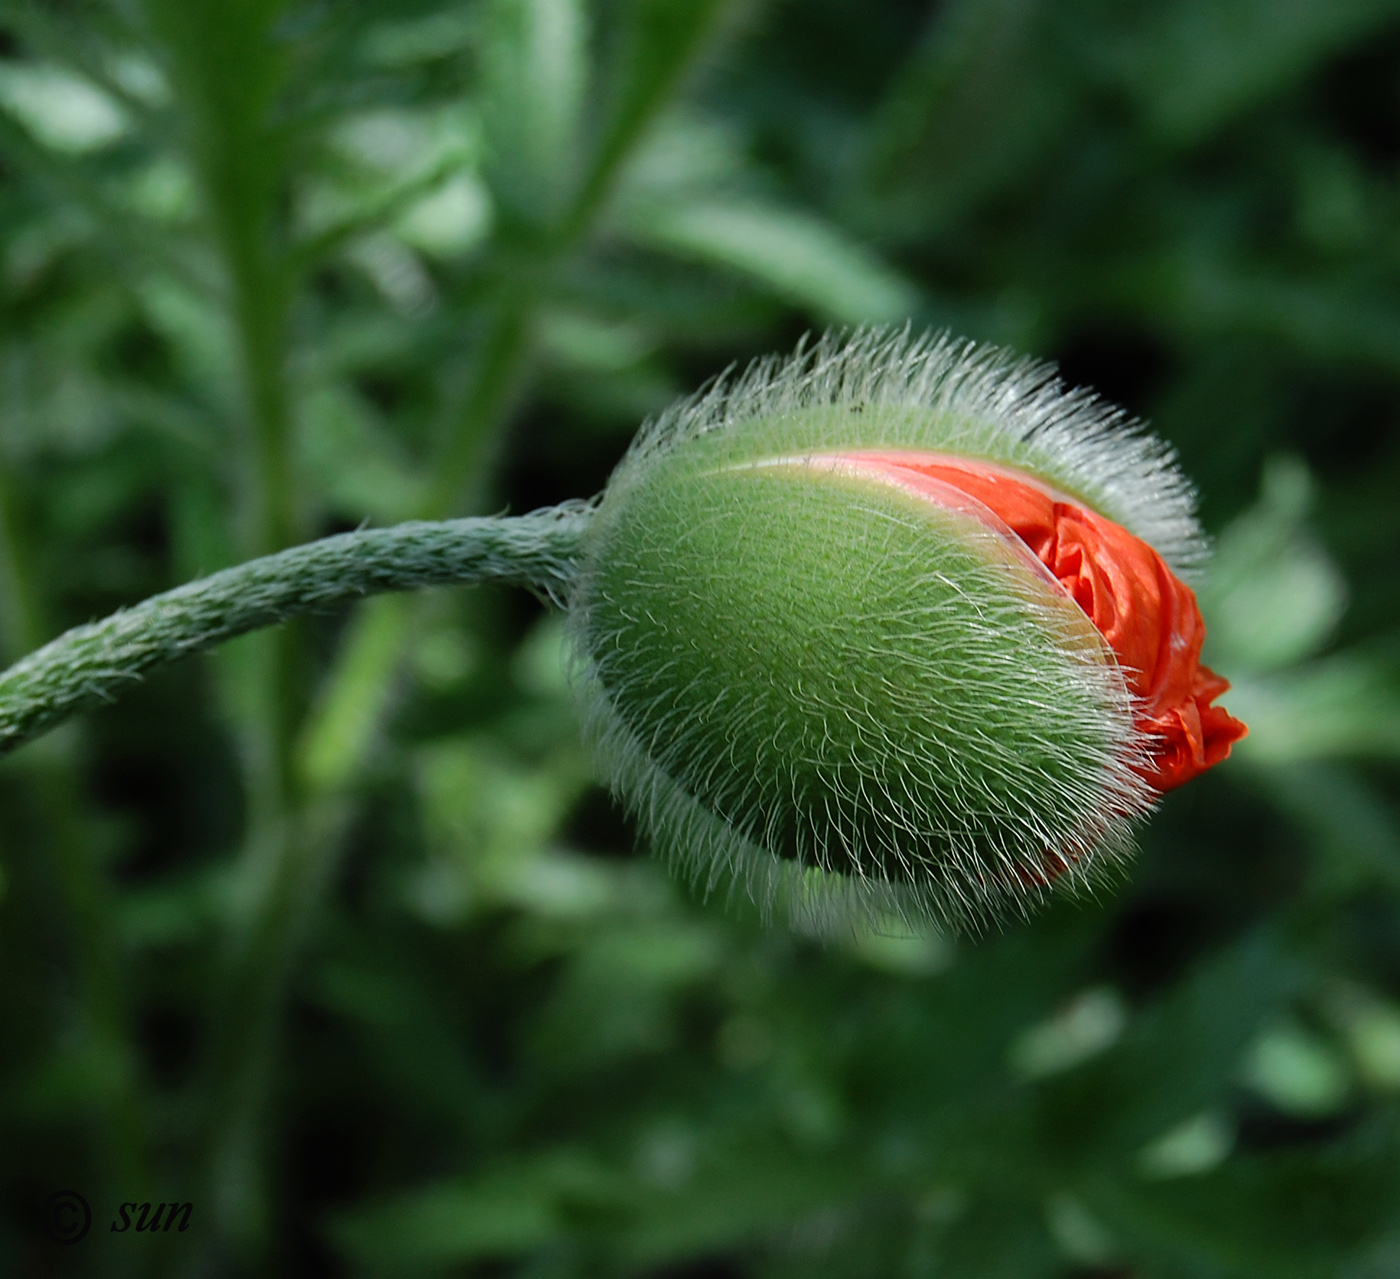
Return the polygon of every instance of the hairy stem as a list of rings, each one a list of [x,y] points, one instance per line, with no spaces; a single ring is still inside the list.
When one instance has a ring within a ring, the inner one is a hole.
[[[295,615],[374,593],[493,580],[526,586],[561,600],[567,595],[578,540],[588,517],[588,508],[573,504],[521,517],[418,522],[331,537],[258,559],[169,591],[101,621],[74,628],[0,674],[0,752],[7,751],[71,715],[113,699],[128,684],[148,670]]]

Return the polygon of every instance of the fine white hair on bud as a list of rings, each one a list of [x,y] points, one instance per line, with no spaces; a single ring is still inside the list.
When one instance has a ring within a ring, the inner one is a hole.
[[[1093,394],[1065,389],[1048,367],[967,341],[912,336],[907,329],[833,336],[717,381],[648,424],[612,478],[587,532],[569,609],[585,721],[604,774],[657,848],[706,891],[741,892],[808,931],[828,934],[886,919],[972,931],[1009,912],[1026,912],[1054,888],[1084,889],[1111,872],[1131,850],[1133,826],[1156,801],[1140,698],[1105,634],[1046,563],[985,503],[945,482],[948,466],[1076,504],[1145,542],[1177,573],[1195,568],[1205,555],[1190,488],[1168,448]]]
[[[692,438],[719,432],[733,437],[740,452],[746,438],[759,438],[776,452],[808,448],[905,446],[991,461],[1031,473],[1075,497],[1154,547],[1175,573],[1187,577],[1204,566],[1209,548],[1196,517],[1196,490],[1178,466],[1173,450],[1120,408],[1086,389],[1065,387],[1052,365],[984,344],[943,334],[917,335],[907,326],[897,329],[865,328],[847,337],[829,332],[810,346],[803,341],[792,355],[761,357],[736,377],[722,377],[668,409],[642,429],[612,484],[636,474],[651,454],[666,452]]]

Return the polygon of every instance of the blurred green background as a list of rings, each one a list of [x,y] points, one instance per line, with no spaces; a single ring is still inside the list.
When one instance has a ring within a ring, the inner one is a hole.
[[[319,534],[424,516],[526,509],[597,491],[642,419],[717,371],[825,326],[909,320],[1037,353],[1146,418],[1181,451],[1219,551],[1202,599],[1230,707],[1254,728],[1234,760],[1166,801],[1121,889],[972,943],[870,936],[827,949],[686,893],[636,843],[579,748],[556,620],[528,595],[485,589],[392,599],[263,634],[169,670],[0,764],[0,1274],[708,1279],[1206,1279],[1400,1275],[1400,0],[769,0],[109,0],[2,0],[0,30],[0,644],[8,661],[63,629],[201,573]],[[187,1233],[109,1233],[118,1203],[192,1201]],[[90,1201],[93,1231],[71,1248],[48,1242],[39,1218],[56,1189]]]

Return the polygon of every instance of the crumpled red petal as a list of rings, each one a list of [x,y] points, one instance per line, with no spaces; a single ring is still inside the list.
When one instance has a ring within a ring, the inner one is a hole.
[[[1230,684],[1199,662],[1205,627],[1193,592],[1173,574],[1154,549],[1114,522],[1068,500],[1029,476],[961,457],[900,451],[866,451],[841,455],[849,462],[908,472],[952,486],[986,506],[1020,538],[1080,605],[1115,653],[1138,703],[1137,725],[1149,736],[1154,748],[1150,765],[1138,771],[1161,793],[1177,787],[1229,756],[1232,744],[1246,734],[1247,727],[1213,702]]]

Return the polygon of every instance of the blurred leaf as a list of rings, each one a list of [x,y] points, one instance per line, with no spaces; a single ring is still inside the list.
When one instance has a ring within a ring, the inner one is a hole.
[[[1400,12],[1393,0],[1330,0],[1322,5],[1309,0],[1179,0],[1136,15],[1131,39],[1120,51],[1119,70],[1123,85],[1144,107],[1151,129],[1174,145],[1193,141],[1265,98],[1279,91],[1338,48],[1364,37]]]
[[[651,1265],[699,1254],[723,1251],[747,1244],[824,1206],[871,1190],[862,1180],[859,1167],[840,1160],[813,1158],[810,1152],[751,1144],[717,1153],[674,1190],[640,1195],[625,1233],[624,1254],[633,1264]]]
[[[357,521],[368,517],[385,524],[412,517],[421,498],[422,484],[373,410],[347,386],[331,384],[309,391],[299,411],[301,463],[318,491],[324,494],[340,517]]]
[[[376,22],[364,35],[360,48],[361,55],[371,63],[397,68],[454,55],[470,48],[477,34],[476,13],[469,7],[448,8]]]
[[[456,1020],[457,1008],[447,991],[425,987],[410,955],[379,938],[346,940],[341,952],[320,965],[311,978],[309,996],[320,1009],[346,1021],[356,1033],[355,1040],[375,1068],[373,1079],[391,1098],[402,1122],[423,1122],[446,1139],[462,1133],[468,1141],[480,1141],[479,1105],[491,1092],[466,1037]]]
[[[1317,882],[1340,897],[1379,884],[1393,891],[1400,886],[1400,825],[1392,808],[1360,777],[1341,765],[1311,761],[1271,764],[1254,774],[1270,799],[1311,846]]]
[[[1158,1004],[1130,1019],[1122,1037],[1110,1051],[1040,1085],[1045,1136],[1053,1156],[1081,1164],[1126,1156],[1204,1108],[1225,1103],[1258,1026],[1278,1008],[1296,979],[1289,961],[1268,936],[1250,936],[1205,961]]]
[[[551,1189],[526,1171],[410,1192],[382,1204],[360,1209],[331,1221],[329,1234],[354,1263],[379,1273],[414,1274],[451,1267],[476,1258],[516,1256],[556,1238],[563,1228]]]
[[[1210,625],[1211,660],[1224,669],[1267,670],[1281,668],[1316,653],[1332,635],[1344,607],[1347,592],[1339,571],[1304,524],[1310,503],[1312,482],[1305,466],[1295,459],[1275,458],[1266,470],[1259,505],[1235,521],[1218,539],[1207,588],[1199,593]]]
[[[806,214],[751,202],[711,202],[678,204],[637,213],[627,230],[639,243],[737,271],[829,319],[849,324],[890,322],[906,317],[919,306],[915,290],[865,249],[843,237],[837,230]]]
[[[1314,1154],[1281,1154],[1272,1158],[1236,1156],[1211,1175],[1152,1183],[1108,1182],[1096,1185],[1091,1200],[1143,1265],[1176,1264],[1198,1266],[1203,1272],[1273,1279],[1331,1278],[1346,1271],[1348,1259],[1360,1255],[1393,1228],[1400,1201],[1394,1170],[1400,1151],[1392,1125],[1379,1123],[1363,1128],[1332,1149]]]
[[[999,187],[1014,183],[1026,167],[1035,164],[1045,141],[1063,127],[1069,104],[1065,81],[1056,78],[1045,56],[1048,6],[1043,0],[959,0],[937,7],[923,40],[894,78],[871,124],[869,164],[873,189],[890,204],[897,221],[919,231],[945,223]]]
[[[1347,1099],[1350,1081],[1346,1066],[1336,1051],[1318,1036],[1290,1021],[1270,1028],[1256,1043],[1246,1063],[1245,1079],[1257,1092],[1283,1111],[1308,1118],[1336,1113]]]
[[[514,226],[545,228],[561,215],[578,182],[584,103],[589,77],[587,58],[588,17],[580,0],[491,0],[484,49],[484,119],[486,130],[486,175],[503,216]]]
[[[1080,1264],[1102,1268],[1119,1259],[1117,1249],[1111,1235],[1079,1199],[1071,1195],[1060,1193],[1052,1196],[1047,1206],[1047,1224],[1051,1234],[1067,1256]]]
[[[481,183],[465,174],[457,174],[434,191],[412,204],[398,220],[396,229],[400,237],[412,246],[429,255],[445,258],[460,257],[483,241],[490,230],[492,213],[487,192]]]
[[[474,175],[482,160],[482,126],[475,112],[460,103],[432,110],[386,107],[349,116],[330,130],[326,145],[335,162],[322,172],[309,174],[300,191],[299,219],[308,235],[301,254],[310,261],[358,234],[370,232],[396,221],[405,239],[435,251],[459,251],[473,244],[489,224],[491,212],[488,194]]]
[[[1400,1008],[1394,1003],[1353,987],[1349,989],[1340,1009],[1340,1016],[1357,1071],[1368,1086],[1391,1092],[1400,1091]]]
[[[1120,997],[1112,989],[1096,988],[1080,994],[1048,1020],[1026,1030],[1012,1048],[1011,1063],[1014,1070],[1024,1078],[1035,1079],[1071,1068],[1111,1047],[1121,1035],[1126,1021],[1126,1010]]]
[[[323,686],[296,746],[297,768],[308,783],[325,791],[348,782],[378,734],[381,717],[392,690],[380,679],[380,673],[399,651],[408,619],[404,601],[395,595],[370,600],[360,611],[353,635],[358,642],[344,646],[341,661]]]
[[[1237,678],[1230,694],[1232,711],[1250,726],[1250,735],[1239,747],[1243,757],[1270,764],[1352,757],[1400,758],[1400,668],[1391,644],[1372,651],[1349,651],[1270,677]]]
[[[952,1225],[945,1244],[938,1250],[939,1266],[951,1275],[966,1276],[970,1279],[1047,1279],[1064,1274],[1065,1256],[1055,1243],[1041,1205],[1000,1193],[995,1188],[975,1202]]]
[[[621,33],[610,76],[611,93],[606,118],[573,214],[575,230],[605,197],[620,166],[654,123],[680,79],[705,46],[707,40],[726,11],[734,7],[733,0],[627,0],[622,8]]]
[[[0,103],[24,123],[39,141],[59,151],[78,153],[101,148],[126,133],[127,123],[117,105],[96,87],[77,76],[58,68],[14,63],[0,63]]]
[[[850,940],[849,949],[860,960],[876,970],[909,977],[927,977],[943,971],[953,963],[954,955],[952,943],[945,937],[932,933],[908,933],[891,920],[887,927],[879,930],[873,927]]]
[[[1219,1111],[1208,1110],[1185,1120],[1166,1132],[1141,1150],[1138,1160],[1139,1169],[1144,1176],[1162,1178],[1199,1175],[1214,1169],[1228,1157],[1234,1144],[1235,1135],[1230,1123]]]

